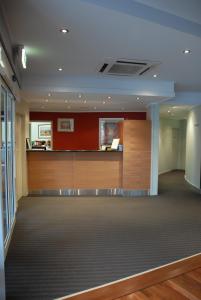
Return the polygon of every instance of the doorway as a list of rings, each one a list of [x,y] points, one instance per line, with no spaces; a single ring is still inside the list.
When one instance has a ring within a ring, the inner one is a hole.
[[[30,124],[30,138],[31,148],[37,150],[37,149],[52,150],[53,148],[52,128],[52,121],[31,121]]]

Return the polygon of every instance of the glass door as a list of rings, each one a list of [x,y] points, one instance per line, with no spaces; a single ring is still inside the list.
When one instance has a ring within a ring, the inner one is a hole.
[[[15,191],[14,160],[14,99],[10,91],[2,86],[1,89],[1,150],[1,194],[3,213],[3,221],[4,237],[4,241],[5,245],[10,235],[15,215]]]
[[[15,210],[15,202],[14,200],[15,196],[14,175],[14,127],[13,129],[14,121],[14,117],[13,110],[14,100],[11,94],[9,92],[7,95],[7,183],[8,195],[9,215],[9,227],[11,227],[13,223]]]
[[[8,232],[9,223],[8,214],[8,201],[7,203],[8,197],[7,185],[6,166],[7,162],[6,147],[7,142],[6,135],[7,137],[6,128],[6,122],[7,116],[6,111],[6,90],[3,88],[1,88],[1,176],[1,193],[3,212],[3,220],[4,236],[4,240],[6,239]]]

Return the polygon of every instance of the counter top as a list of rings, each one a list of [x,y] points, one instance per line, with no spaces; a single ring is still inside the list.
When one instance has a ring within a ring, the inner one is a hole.
[[[114,150],[106,150],[108,151],[100,150],[51,150],[35,149],[32,149],[28,150],[25,151],[29,152],[107,152],[105,153],[112,152],[122,152],[124,151]]]

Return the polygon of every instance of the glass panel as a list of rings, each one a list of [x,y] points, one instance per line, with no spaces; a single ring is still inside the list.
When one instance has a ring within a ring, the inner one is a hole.
[[[7,159],[7,175],[8,181],[7,179],[8,185],[8,196],[9,216],[9,222],[10,226],[12,225],[14,216],[14,182],[13,177],[14,179],[13,160],[13,111],[12,106],[13,100],[11,95],[9,92],[7,99]]]
[[[2,175],[1,179],[2,203],[3,209],[4,241],[6,241],[9,236],[13,222],[15,213],[15,195],[14,172],[14,113],[14,100],[10,92],[2,87],[1,90],[1,151],[1,171]]]
[[[1,183],[2,197],[3,211],[3,215],[4,235],[4,240],[5,240],[8,233],[8,206],[7,199],[8,199],[7,195],[7,191],[6,172],[6,163],[7,159],[6,154],[6,143],[7,145],[6,136],[6,92],[2,87],[1,94],[1,172],[2,176]]]

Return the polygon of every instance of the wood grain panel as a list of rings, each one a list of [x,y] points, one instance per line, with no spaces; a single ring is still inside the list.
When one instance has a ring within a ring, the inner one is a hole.
[[[88,152],[84,153],[75,153],[74,168],[74,172],[76,175],[74,181],[75,183],[74,188],[83,188],[94,189],[98,188],[102,189],[109,188],[120,188],[122,185],[122,153],[114,152],[115,153],[107,152]]]
[[[151,125],[150,121],[132,120],[125,120],[123,128],[124,145],[123,162],[123,188],[127,189],[146,190],[150,189],[150,177],[151,155]]]
[[[53,152],[46,152],[38,151],[36,152],[28,152],[28,183],[29,191],[37,190],[42,189],[56,189],[69,188],[73,188],[73,153]]]
[[[73,296],[63,297],[62,300],[130,300],[163,299],[201,299],[200,291],[201,287],[198,283],[191,280],[185,279],[186,275],[181,275],[201,266],[201,255],[197,255],[192,257],[173,263],[151,271],[114,283],[109,284],[102,287],[93,289]],[[173,297],[165,297],[164,291],[169,292],[169,295],[177,295],[179,298]],[[149,288],[155,284],[160,289]],[[188,289],[191,291],[189,294],[185,294]],[[161,298],[162,292],[163,294],[163,298]]]
[[[189,299],[196,300],[200,300],[201,298],[201,284],[184,274],[181,276],[179,276],[177,277],[167,281],[168,286],[170,286],[170,287],[178,292]]]
[[[65,189],[70,188],[91,189],[118,188],[122,186],[122,152],[46,152],[38,151],[36,152],[28,152],[28,179],[29,191],[44,189]]]

